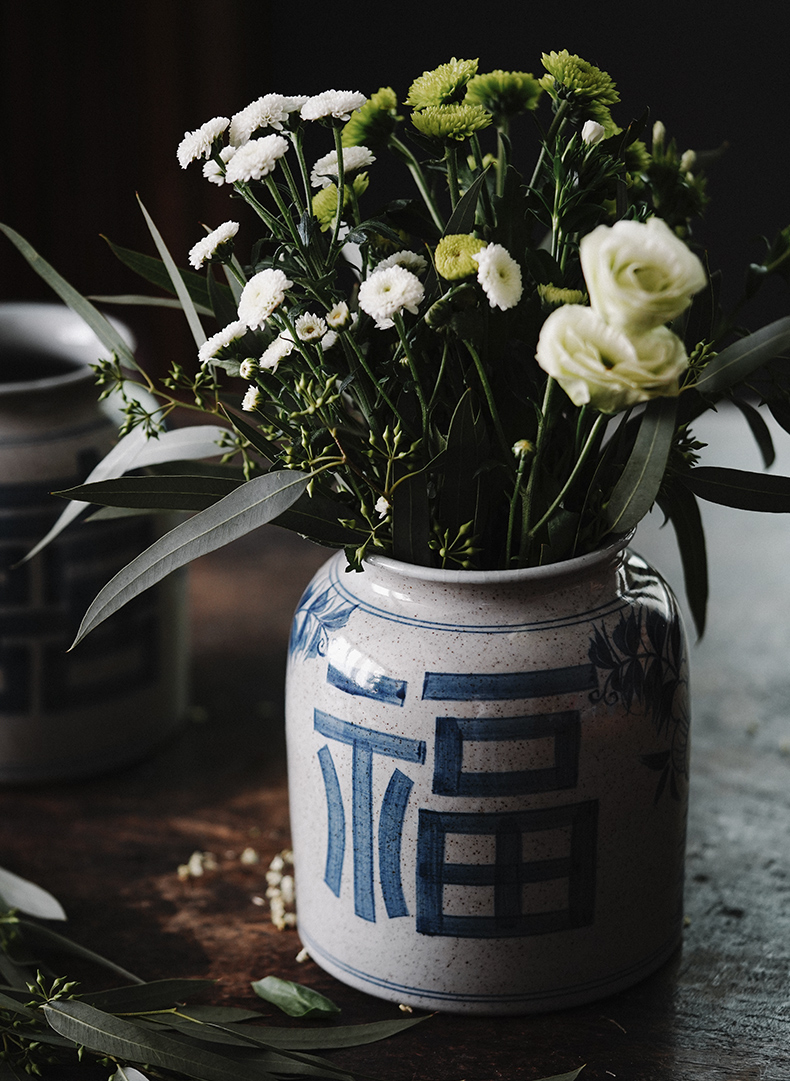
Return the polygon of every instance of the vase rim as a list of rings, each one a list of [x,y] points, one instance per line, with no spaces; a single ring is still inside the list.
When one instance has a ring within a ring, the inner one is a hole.
[[[624,550],[631,539],[634,531],[616,535],[591,552],[565,560],[535,567],[501,570],[470,570],[426,567],[398,560],[388,556],[374,554],[366,557],[364,564],[403,575],[404,577],[446,585],[480,585],[531,582],[545,582],[560,576],[564,577],[582,573],[611,561],[619,553]]]

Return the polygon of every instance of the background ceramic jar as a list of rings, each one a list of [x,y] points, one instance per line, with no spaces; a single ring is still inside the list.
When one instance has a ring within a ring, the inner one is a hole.
[[[102,353],[101,345],[79,317],[59,303],[21,302],[0,304],[0,781],[15,783],[79,777],[115,768],[142,756],[164,739],[182,719],[186,707],[187,659],[185,576],[176,574],[117,613],[71,652],[67,652],[87,605],[112,575],[155,539],[157,527],[151,517],[129,517],[73,523],[29,562],[19,562],[51,528],[66,503],[49,493],[80,483],[116,441],[119,415],[112,402],[99,403],[91,365]]]

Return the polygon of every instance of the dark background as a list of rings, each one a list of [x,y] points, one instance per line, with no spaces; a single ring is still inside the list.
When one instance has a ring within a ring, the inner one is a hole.
[[[174,155],[182,135],[215,115],[229,116],[265,92],[315,93],[328,88],[371,91],[390,83],[403,98],[413,77],[455,56],[480,58],[480,70],[519,69],[542,75],[541,52],[568,48],[611,73],[622,96],[614,118],[623,126],[649,106],[684,149],[730,148],[708,175],[712,205],[697,236],[710,248],[713,264],[724,269],[729,296],[739,291],[743,267],[764,254],[759,238],[790,223],[788,169],[789,42],[787,6],[758,0],[724,16],[720,4],[685,2],[659,5],[498,2],[420,3],[271,3],[267,0],[118,0],[114,3],[0,0],[0,219],[20,232],[83,293],[141,292],[141,283],[114,259],[99,234],[136,249],[153,250],[134,196],[138,191],[180,264],[201,234],[201,221],[212,227],[237,214],[226,191],[204,182],[198,164],[182,172]],[[123,309],[142,338],[145,352],[195,352],[177,314]],[[0,299],[50,298],[51,294],[0,235]],[[754,323],[788,313],[788,292],[776,282],[751,317]]]

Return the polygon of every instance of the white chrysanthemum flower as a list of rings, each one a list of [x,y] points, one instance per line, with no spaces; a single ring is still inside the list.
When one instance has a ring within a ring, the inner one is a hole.
[[[340,301],[334,305],[332,309],[327,313],[326,320],[328,326],[338,329],[345,327],[349,321],[350,314],[348,306],[345,301]]]
[[[262,396],[259,388],[252,383],[243,397],[241,405],[242,410],[251,412],[257,409],[261,402]]]
[[[271,314],[284,299],[285,293],[293,284],[286,276],[282,270],[267,268],[253,276],[246,284],[239,299],[238,312],[240,320],[250,329],[261,329]]]
[[[233,183],[241,181],[260,180],[274,170],[277,161],[286,153],[289,145],[287,139],[279,135],[272,134],[258,139],[254,139],[237,148],[227,167],[225,177],[226,183]]]
[[[329,330],[320,340],[321,349],[325,352],[330,349],[336,344],[338,337],[336,332]]]
[[[361,284],[359,292],[359,306],[375,320],[379,329],[387,329],[393,325],[393,316],[405,309],[416,315],[419,304],[424,296],[424,287],[415,275],[403,267],[395,265],[372,274]]]
[[[289,355],[295,347],[295,341],[288,332],[283,332],[269,345],[260,358],[258,365],[260,369],[265,370],[276,371],[280,361]]]
[[[301,108],[301,117],[306,120],[317,120],[330,117],[344,121],[349,121],[352,112],[364,105],[367,100],[366,96],[359,92],[330,90],[308,98]]]
[[[189,262],[197,271],[207,259],[211,259],[221,247],[233,239],[239,230],[239,223],[232,221],[227,221],[208,234],[193,246],[189,253]]]
[[[285,96],[283,99],[284,107],[289,114],[293,112],[299,112],[308,99],[309,95]]]
[[[230,122],[227,117],[216,117],[204,124],[193,132],[186,132],[177,149],[177,158],[182,168],[186,168],[193,160],[209,157],[214,143],[225,130]]]
[[[210,182],[219,185],[225,184],[225,168],[221,167],[213,157],[204,163],[203,168],[203,176]],[[220,151],[219,156],[226,167],[236,151],[236,147],[230,146],[226,146]]]
[[[390,503],[384,496],[380,496],[375,505],[375,510],[381,520],[382,519],[386,518],[390,510]]]
[[[311,183],[313,187],[328,187],[338,175],[338,152],[334,150],[325,155],[314,164],[311,174]],[[348,174],[366,168],[376,160],[371,151],[362,145],[343,148],[343,161],[344,173]]]
[[[272,93],[261,97],[234,115],[230,121],[229,138],[231,143],[236,146],[244,145],[255,132],[262,128],[271,127],[278,131],[282,130],[283,122],[287,120],[289,111],[287,107],[286,99],[282,95]]]
[[[257,361],[253,358],[245,358],[241,363],[239,369],[239,375],[243,378],[249,379],[253,378],[258,367]]]
[[[415,274],[419,275],[425,271],[428,265],[427,259],[417,253],[407,249],[396,252],[380,262],[374,267],[374,272],[378,272],[389,268],[396,265],[401,266]]]
[[[327,331],[327,324],[323,318],[312,313],[303,313],[296,320],[294,325],[298,338],[303,341],[316,341],[323,337]]]
[[[517,305],[523,293],[521,270],[516,262],[503,246],[496,244],[488,244],[484,249],[472,255],[472,259],[479,264],[477,278],[487,297],[491,307],[498,307],[502,310],[506,310]]]
[[[198,358],[201,364],[205,364],[216,356],[220,351],[243,337],[247,333],[248,327],[243,321],[234,321],[210,337],[199,349]]]

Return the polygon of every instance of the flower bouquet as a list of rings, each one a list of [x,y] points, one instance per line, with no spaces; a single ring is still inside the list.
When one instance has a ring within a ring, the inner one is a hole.
[[[609,535],[629,532],[656,503],[676,529],[692,612],[701,633],[708,591],[698,498],[761,511],[790,511],[790,478],[699,465],[693,422],[725,400],[742,412],[769,465],[774,451],[761,406],[790,432],[790,366],[781,354],[790,342],[790,316],[749,334],[740,326],[741,309],[769,275],[790,272],[790,226],[748,270],[742,299],[728,315],[718,305],[718,278],[695,245],[693,225],[708,201],[701,154],[681,153],[660,122],[649,124],[647,113],[620,125],[615,84],[607,74],[564,50],[543,55],[544,74],[478,70],[478,61],[454,59],[415,79],[402,102],[390,86],[371,94],[330,90],[312,97],[263,96],[230,118],[216,117],[185,136],[176,153],[182,167],[201,166],[207,182],[224,186],[257,231],[230,219],[200,238],[189,254],[190,269],[179,270],[144,207],[160,260],[112,246],[135,271],[174,293],[195,335],[197,363],[179,363],[159,382],[142,372],[108,323],[10,228],[3,230],[115,353],[95,370],[105,393],[119,389],[128,407],[120,444],[81,487],[61,494],[73,500],[55,531],[88,502],[117,508],[195,512],[108,583],[87,612],[79,638],[125,602],[178,566],[268,521],[345,552],[351,570],[375,552],[417,565],[461,569],[513,569],[559,561],[592,551]],[[179,405],[211,414],[219,424],[189,445],[182,431],[165,431],[167,417]],[[154,408],[133,394],[135,382],[158,397]],[[220,451],[219,465],[184,463]],[[408,182],[396,198],[382,185]],[[202,318],[215,318],[217,329],[207,336]]]

